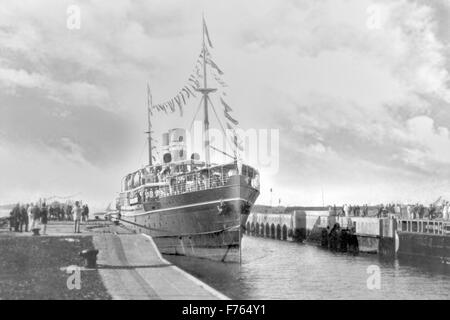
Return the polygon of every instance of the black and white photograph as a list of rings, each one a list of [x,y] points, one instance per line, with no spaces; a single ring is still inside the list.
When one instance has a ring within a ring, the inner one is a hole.
[[[450,300],[450,0],[0,0],[0,300],[179,300],[175,305],[166,304],[167,313],[181,319],[250,317],[257,318],[275,314],[271,303],[311,301]]]

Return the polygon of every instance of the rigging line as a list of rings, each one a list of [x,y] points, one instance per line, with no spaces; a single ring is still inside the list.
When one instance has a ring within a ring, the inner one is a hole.
[[[199,112],[202,105],[202,104],[204,97],[203,95],[198,106],[196,112],[192,121],[189,128],[190,128],[189,131],[193,130],[192,129],[193,124]]]
[[[210,148],[227,156],[233,159],[234,159],[236,158],[223,151],[219,149],[214,147],[215,146],[210,145]]]
[[[217,120],[218,120],[220,126],[226,138],[226,140],[230,146],[233,151],[235,158],[237,157],[236,152],[236,151],[233,147],[233,146],[227,137],[226,132],[220,120],[213,104],[210,98],[208,97],[209,100],[215,115]]]
[[[235,158],[237,157],[236,152],[236,151],[233,147],[233,146],[227,138],[226,132],[220,120],[213,104],[210,98],[208,96],[208,99],[210,103],[215,115],[217,120],[218,120],[220,126],[226,138],[226,140],[230,146],[233,151]]]

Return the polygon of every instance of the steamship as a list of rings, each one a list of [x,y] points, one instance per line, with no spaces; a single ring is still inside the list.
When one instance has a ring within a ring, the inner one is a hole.
[[[120,214],[120,220],[123,225],[151,236],[162,254],[184,255],[226,262],[240,262],[241,240],[247,219],[253,205],[259,195],[259,174],[256,169],[243,163],[235,153],[228,163],[216,164],[210,162],[210,150],[215,151],[208,138],[209,123],[208,110],[211,106],[209,95],[217,90],[207,86],[208,49],[204,39],[210,40],[203,20],[203,43],[201,57],[202,74],[200,78],[203,82],[194,88],[201,96],[199,107],[203,107],[203,158],[197,153],[187,154],[186,130],[182,128],[170,129],[162,135],[161,158],[156,160],[152,154],[152,126],[151,122],[153,106],[151,102],[148,108],[148,139],[149,161],[148,165],[125,176],[122,180],[121,191],[116,201],[116,207]]]

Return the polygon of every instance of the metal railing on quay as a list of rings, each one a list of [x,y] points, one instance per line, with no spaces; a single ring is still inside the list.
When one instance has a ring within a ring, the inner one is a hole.
[[[398,231],[404,232],[419,233],[431,234],[442,235],[450,235],[450,221],[442,220],[405,220],[401,219],[403,220],[398,220]]]

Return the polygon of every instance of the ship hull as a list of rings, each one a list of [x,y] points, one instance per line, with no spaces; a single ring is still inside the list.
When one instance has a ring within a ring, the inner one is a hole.
[[[238,262],[240,258],[240,245],[246,222],[252,206],[259,195],[259,191],[251,187],[241,179],[235,179],[230,184],[215,188],[169,196],[162,198],[157,202],[151,202],[125,210],[121,210],[122,221],[124,225],[138,232],[151,235],[161,253],[166,254],[192,256],[226,262]]]

